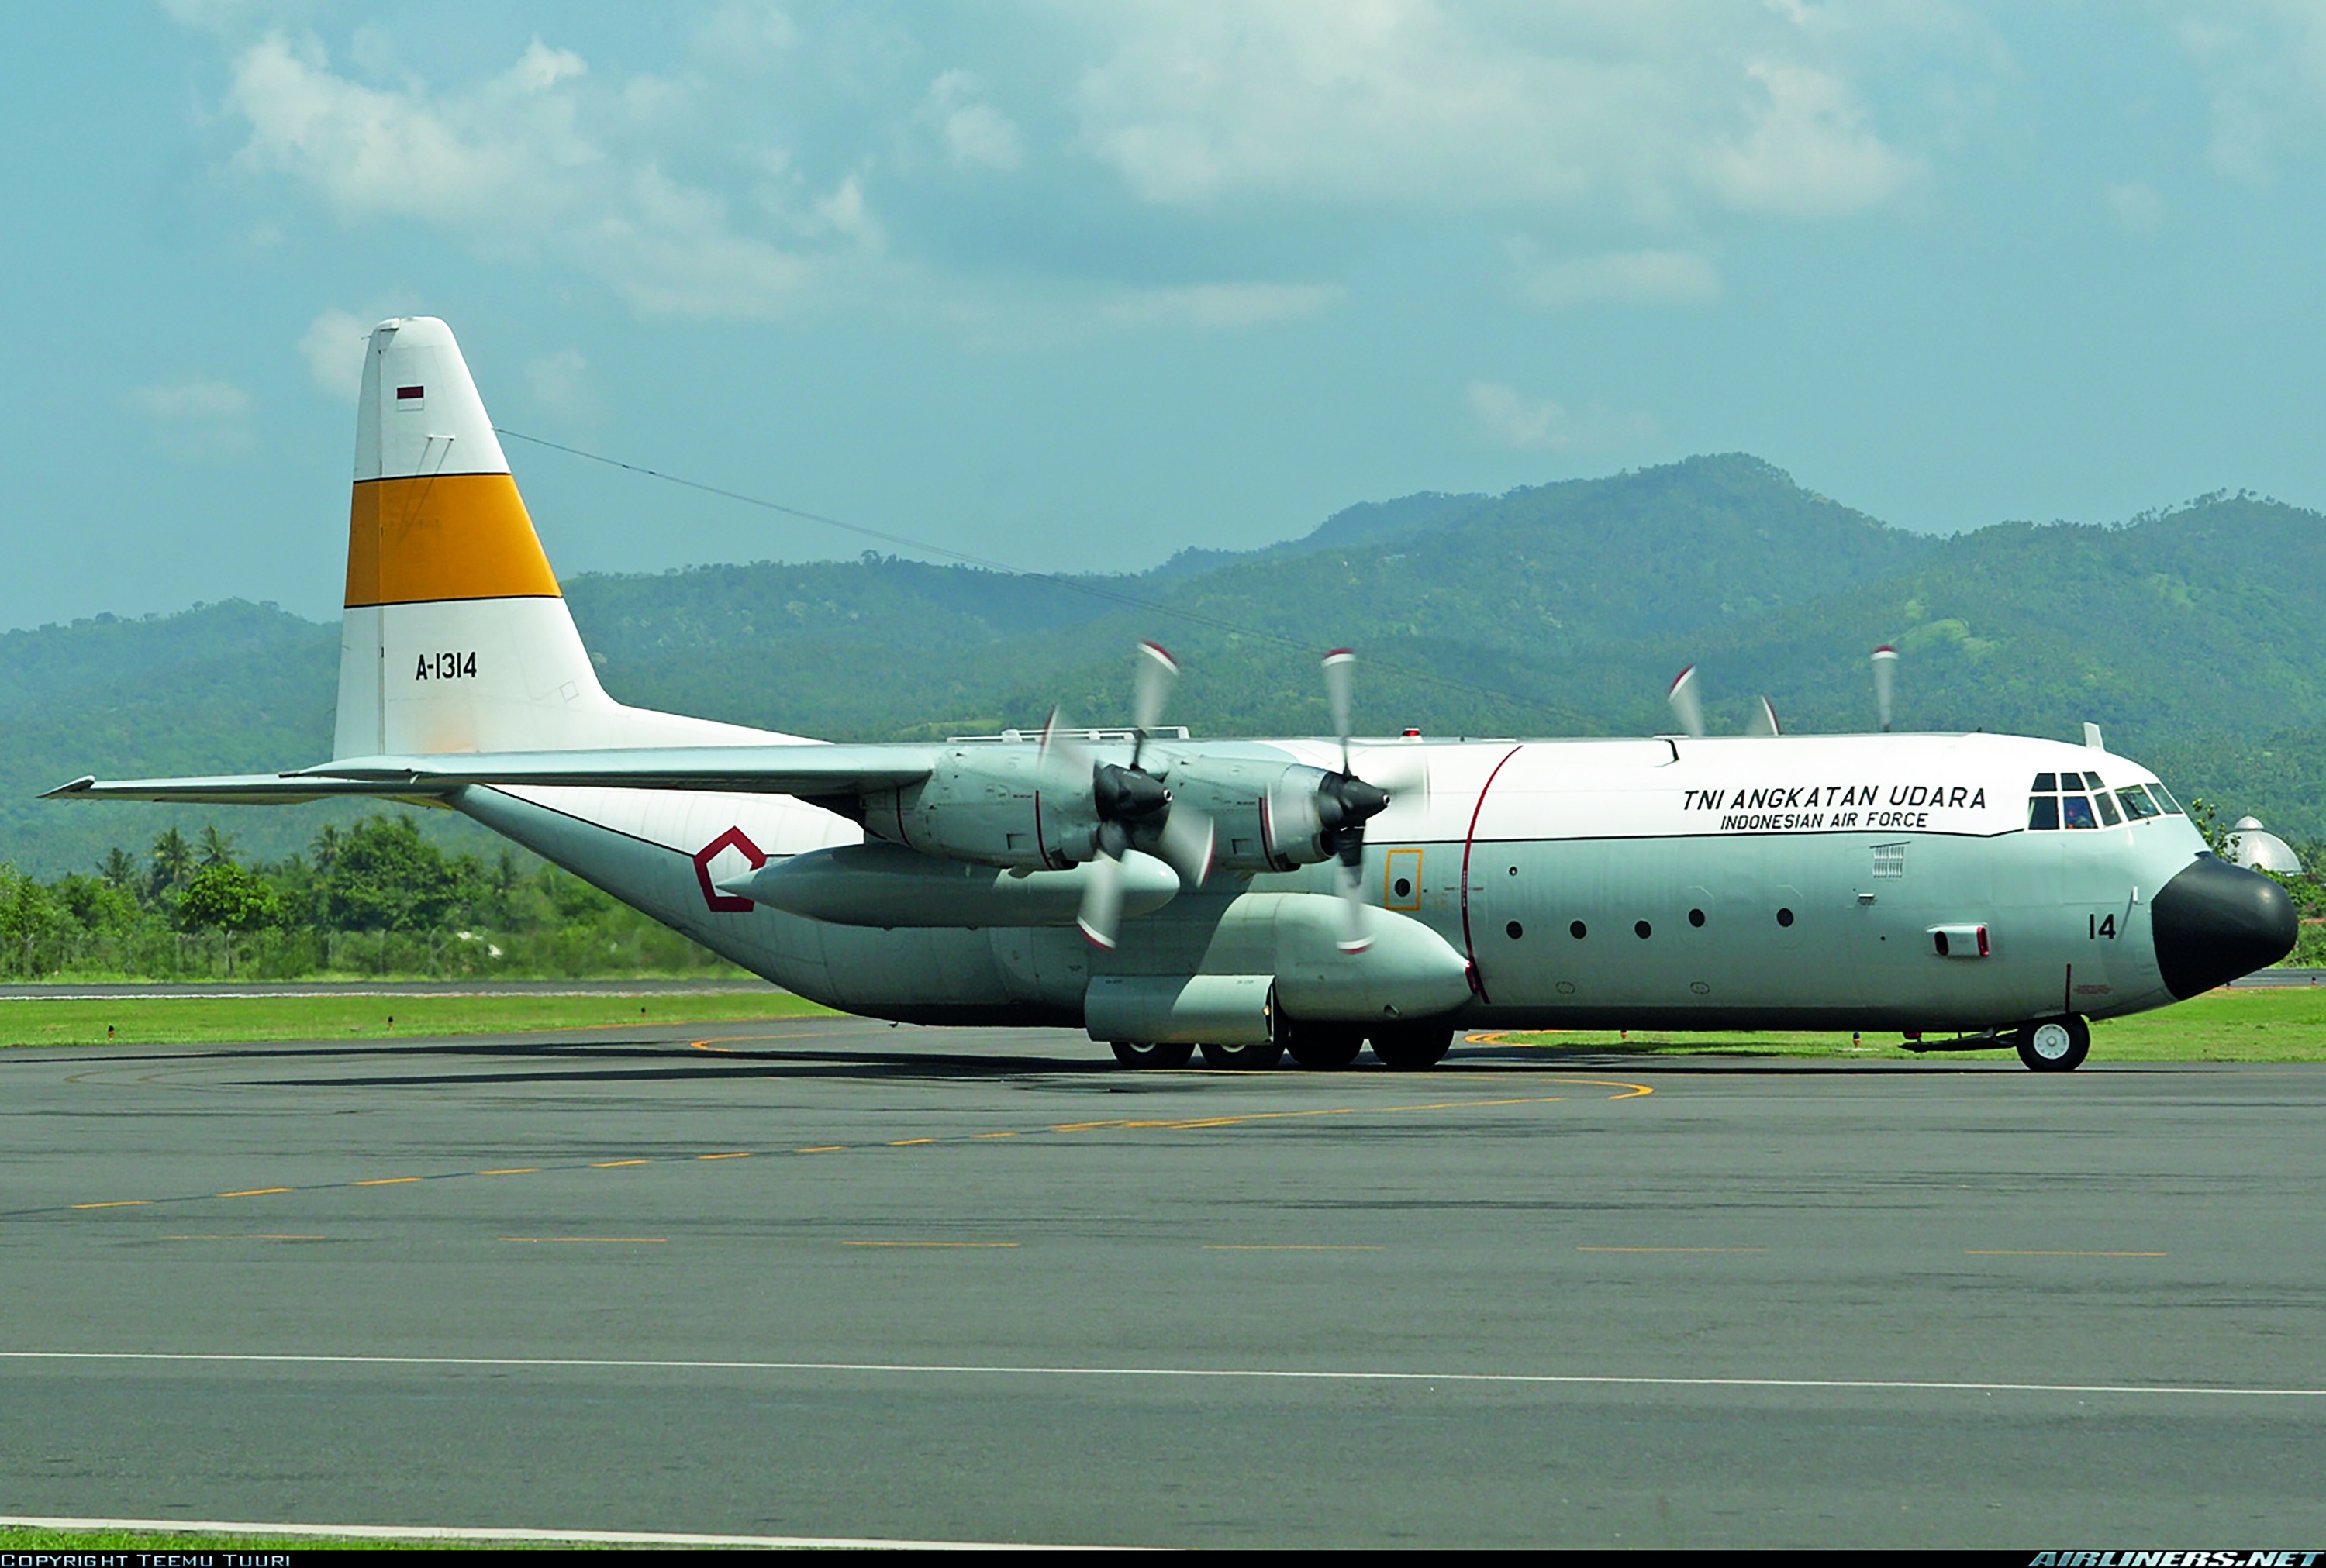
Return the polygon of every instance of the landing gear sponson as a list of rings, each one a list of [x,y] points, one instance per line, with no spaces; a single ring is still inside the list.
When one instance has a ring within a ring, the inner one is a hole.
[[[1195,1051],[1200,1049],[1205,1066],[1217,1070],[1256,1070],[1276,1067],[1288,1053],[1300,1066],[1312,1071],[1341,1069],[1351,1065],[1369,1039],[1377,1060],[1392,1070],[1419,1071],[1436,1065],[1450,1048],[1455,1032],[1449,1025],[1424,1024],[1395,1025],[1299,1025],[1287,1021],[1279,1039],[1268,1043],[1234,1045],[1205,1043],[1198,1046],[1113,1041],[1111,1047],[1121,1065],[1137,1068],[1178,1068],[1187,1065]]]

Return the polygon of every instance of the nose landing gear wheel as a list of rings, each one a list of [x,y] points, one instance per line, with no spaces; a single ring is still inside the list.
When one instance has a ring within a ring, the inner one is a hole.
[[[2080,1016],[2069,1016],[2024,1025],[2014,1033],[2014,1044],[2024,1064],[2033,1072],[2071,1072],[2080,1065],[2089,1051],[2089,1028]]]
[[[1280,1044],[1271,1043],[1240,1045],[1227,1045],[1206,1042],[1199,1046],[1206,1066],[1215,1069],[1257,1070],[1274,1067],[1280,1062],[1284,1048]]]
[[[1167,1069],[1186,1067],[1191,1058],[1195,1047],[1186,1044],[1147,1044],[1129,1042],[1112,1042],[1111,1047],[1118,1062],[1125,1067]]]
[[[1402,1071],[1420,1071],[1435,1066],[1450,1048],[1454,1033],[1448,1026],[1407,1025],[1395,1027],[1383,1026],[1375,1028],[1370,1036],[1374,1055],[1389,1069]]]

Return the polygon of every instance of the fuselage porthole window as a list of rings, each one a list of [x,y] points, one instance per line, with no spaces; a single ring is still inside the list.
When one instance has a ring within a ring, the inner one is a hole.
[[[1635,923],[1634,928],[1636,936],[1642,940],[1648,940],[1651,935],[1651,924],[1643,919]]]
[[[1579,919],[1572,922],[1569,928],[1571,937],[1578,941],[1583,940],[1586,935],[1586,927],[1585,923]]]
[[[1701,908],[1692,908],[1689,913],[1689,920],[1691,927],[1701,928],[1706,923],[1706,914]]]
[[[1782,927],[1790,928],[1794,923],[1794,913],[1790,907],[1781,907],[1776,913],[1776,922]]]
[[[1514,920],[1508,923],[1506,926],[1506,932],[1510,940],[1516,941],[1521,939],[1523,932],[1522,923]]]

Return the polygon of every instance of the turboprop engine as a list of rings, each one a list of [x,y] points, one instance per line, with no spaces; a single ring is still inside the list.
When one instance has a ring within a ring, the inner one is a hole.
[[[1242,872],[1285,871],[1334,858],[1339,833],[1363,821],[1388,806],[1389,793],[1350,775],[1270,758],[1233,759],[1210,755],[1184,761],[1161,758],[1157,774],[1168,785],[1173,810],[1199,811],[1215,825],[1214,865]]]
[[[1093,858],[1102,818],[1094,788],[1056,790],[1037,748],[1028,744],[969,744],[947,749],[924,781],[861,796],[862,821],[868,834],[935,856],[1024,871],[1059,868]]]
[[[1086,861],[1097,855],[1103,822],[1146,825],[1166,815],[1194,813],[1215,824],[1213,865],[1242,872],[1284,871],[1333,858],[1336,835],[1385,808],[1389,793],[1356,776],[1274,758],[1151,759],[1151,773],[1098,760],[1086,784],[1057,788],[1057,772],[1031,744],[972,743],[948,749],[925,781],[861,797],[862,823],[870,835],[944,858],[1021,870],[1054,869]]]
[[[1125,762],[1100,755],[1053,712],[1037,746],[1008,742],[958,745],[940,755],[926,776],[898,787],[865,793],[851,803],[869,835],[933,856],[1028,873],[1087,866],[1077,925],[1101,949],[1114,947],[1124,895],[1123,857],[1135,850],[1168,864],[1183,890],[1202,886],[1216,865],[1242,873],[1280,872],[1334,859],[1341,863],[1344,951],[1360,951],[1371,940],[1359,917],[1356,879],[1363,857],[1363,823],[1390,805],[1392,790],[1357,775],[1349,742],[1349,676],[1354,655],[1336,649],[1323,663],[1344,766],[1338,771],[1288,761],[1281,752],[1256,747],[1242,757],[1210,747],[1184,757],[1152,741],[1179,665],[1158,644],[1140,645],[1132,747]]]

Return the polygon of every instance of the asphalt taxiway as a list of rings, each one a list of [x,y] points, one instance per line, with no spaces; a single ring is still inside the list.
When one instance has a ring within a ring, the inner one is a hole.
[[[803,1021],[435,1042],[7,1051],[0,1064],[0,1514],[1138,1545],[1997,1545],[2316,1540],[2326,1523],[2316,1472],[2326,1424],[2324,1067],[2093,1067],[2053,1077],[1984,1061],[1888,1064],[1570,1055],[1463,1044],[1433,1073],[1129,1073],[1078,1036]]]

